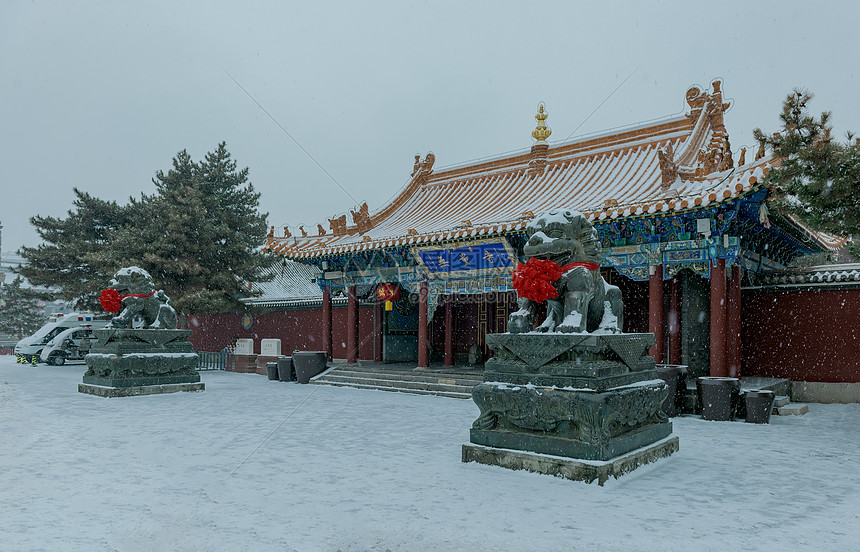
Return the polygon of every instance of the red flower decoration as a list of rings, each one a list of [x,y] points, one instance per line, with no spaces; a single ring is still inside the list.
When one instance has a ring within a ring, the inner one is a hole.
[[[99,299],[102,306],[107,312],[116,313],[121,310],[121,297],[117,290],[110,288],[101,291],[101,294]]]
[[[553,283],[561,277],[563,272],[557,263],[551,260],[541,260],[533,257],[525,264],[519,263],[512,275],[512,285],[517,291],[519,297],[530,299],[539,303],[549,299],[553,299],[558,296],[558,292]]]

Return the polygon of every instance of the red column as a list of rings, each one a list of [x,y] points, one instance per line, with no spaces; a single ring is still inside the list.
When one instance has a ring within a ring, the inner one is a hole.
[[[681,364],[681,314],[680,310],[681,292],[680,277],[677,275],[670,280],[669,294],[668,335],[669,346],[668,355],[668,360],[669,364]]]
[[[421,281],[419,289],[419,317],[418,340],[418,367],[429,367],[428,327],[428,285],[426,281]]]
[[[323,342],[324,350],[326,351],[328,360],[331,361],[333,352],[332,341],[332,310],[331,287],[332,286],[326,285],[323,291],[323,301],[322,305],[323,311]]]
[[[347,360],[348,364],[357,364],[358,335],[358,303],[355,286],[348,286],[348,293],[347,318]]]
[[[731,279],[728,286],[727,323],[727,335],[726,342],[728,373],[730,377],[741,377],[741,268],[738,264],[731,267]]]
[[[649,331],[655,335],[655,344],[649,351],[650,356],[654,358],[657,363],[662,363],[664,360],[664,342],[665,338],[664,329],[663,290],[663,265],[650,266],[651,271],[649,278]]]
[[[374,308],[374,344],[374,362],[383,362],[383,324],[384,310],[383,308],[384,302],[380,300],[377,300]]]
[[[725,259],[717,259],[717,267],[712,267],[710,278],[710,376],[728,376],[726,360],[726,311],[727,305]]]
[[[444,362],[445,366],[453,366],[454,362],[453,341],[453,295],[448,295],[445,305],[445,331]]]

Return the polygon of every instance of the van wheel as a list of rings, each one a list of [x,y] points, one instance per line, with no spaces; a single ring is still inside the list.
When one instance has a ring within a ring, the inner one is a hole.
[[[54,366],[62,366],[65,361],[65,357],[60,353],[57,352],[50,354],[47,360],[47,364]]]

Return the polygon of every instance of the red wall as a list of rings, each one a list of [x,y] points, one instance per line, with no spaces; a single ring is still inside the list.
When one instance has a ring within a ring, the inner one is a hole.
[[[373,349],[374,345],[373,332],[373,306],[361,306],[359,310],[359,345],[358,358],[364,360],[373,360]],[[347,307],[342,307],[332,308],[332,326],[333,358],[347,359]],[[322,336],[322,309],[318,307],[320,322],[317,331],[318,336]]]
[[[235,338],[254,338],[255,353],[259,353],[261,339],[274,338],[281,340],[281,349],[284,354],[288,354],[294,350],[324,350],[321,307],[307,309],[278,311],[252,315],[253,325],[246,331],[241,324],[242,313],[219,313],[197,314],[189,316],[189,328],[193,330],[191,341],[195,349],[203,351],[219,351],[233,343]],[[359,359],[373,359],[373,308],[362,306],[359,310]],[[347,308],[335,306],[332,310],[333,328],[333,357],[338,358],[346,358],[346,324]]]
[[[748,375],[789,378],[796,381],[837,382],[860,382],[860,289],[844,290],[821,289],[798,291],[745,291],[742,296],[742,374]]]

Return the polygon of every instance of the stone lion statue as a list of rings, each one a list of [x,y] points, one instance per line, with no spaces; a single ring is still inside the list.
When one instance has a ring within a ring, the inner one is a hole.
[[[545,300],[547,304],[547,317],[534,331],[571,333],[592,332],[598,329],[605,332],[620,333],[623,326],[623,307],[620,289],[607,283],[600,273],[601,248],[596,231],[583,214],[570,210],[553,210],[541,214],[525,228],[529,238],[523,249],[526,264],[520,263],[512,277],[519,296],[519,310],[510,315],[507,328],[510,333],[532,332],[537,316],[539,305]]]
[[[131,328],[137,316],[142,320],[142,328],[153,328],[176,329],[178,320],[177,313],[169,304],[169,297],[161,290],[155,290],[153,281],[148,272],[138,267],[133,266],[121,269],[115,274],[109,285],[109,289],[102,291],[101,304],[110,312],[122,311],[113,318],[109,326],[113,328]]]

